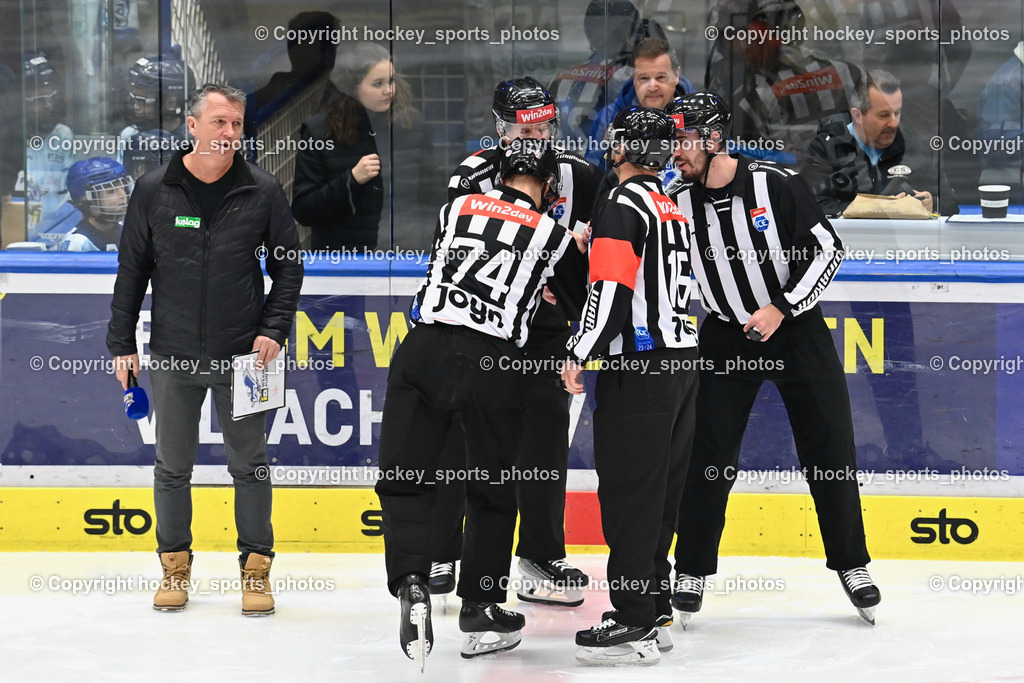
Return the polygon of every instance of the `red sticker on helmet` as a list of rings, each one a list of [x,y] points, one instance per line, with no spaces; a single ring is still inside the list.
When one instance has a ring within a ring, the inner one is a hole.
[[[671,117],[675,123],[675,127],[680,129],[685,128],[684,121],[684,114],[672,114]]]
[[[555,107],[553,103],[539,108],[526,110],[521,110],[516,112],[518,124],[528,124],[548,121],[555,117]]]

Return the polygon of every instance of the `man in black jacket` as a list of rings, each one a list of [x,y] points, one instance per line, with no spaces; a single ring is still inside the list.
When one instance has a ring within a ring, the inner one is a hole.
[[[238,151],[244,113],[245,93],[226,85],[207,85],[192,95],[187,122],[195,146],[175,154],[168,164],[143,176],[132,195],[124,223],[107,340],[122,387],[129,387],[129,373],[137,377],[140,366],[135,329],[148,284],[152,284],[151,371],[153,400],[157,413],[154,499],[157,521],[156,534],[164,578],[154,600],[154,609],[176,611],[186,607],[191,566],[191,475],[196,457],[200,412],[208,387],[212,389],[235,491],[235,514],[243,582],[243,615],[272,615],[275,603],[267,588],[272,557],[271,482],[257,473],[266,471],[265,412],[233,421],[231,414],[231,356],[258,351],[258,365],[275,360],[291,329],[298,302],[303,273],[296,230],[284,192],[275,177],[247,163]],[[264,255],[273,286],[265,298],[260,259]]]
[[[903,107],[903,97],[899,81],[891,73],[881,70],[872,70],[858,87],[851,111],[852,123],[832,123],[825,125],[811,143],[800,171],[826,215],[839,215],[859,193],[896,195],[911,194],[921,200],[928,211],[938,210],[943,216],[959,213],[956,196],[944,174],[940,174],[933,152],[924,141],[906,138],[899,128]]]

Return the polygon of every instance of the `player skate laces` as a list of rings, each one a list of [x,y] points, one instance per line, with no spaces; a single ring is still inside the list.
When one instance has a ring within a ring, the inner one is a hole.
[[[704,592],[704,577],[686,574],[679,574],[676,580],[675,591],[678,593],[688,593],[700,595]]]
[[[454,575],[454,562],[432,563],[429,579],[442,578],[450,575]]]
[[[874,585],[872,580],[865,567],[860,567],[852,569],[841,571],[840,576],[850,592],[854,593],[862,588],[868,588]]]
[[[565,559],[559,559],[557,560],[553,560],[549,563],[557,569],[564,572],[566,571],[576,569],[568,564]]]
[[[504,609],[495,603],[490,603],[484,608],[484,612],[488,618],[493,622],[497,621],[495,614],[505,619],[515,621],[520,615],[517,613]]]
[[[551,580],[558,584],[565,584],[569,585],[582,584],[586,576],[582,571],[571,565],[563,558],[542,563],[534,563],[542,566],[547,563],[551,576]]]
[[[585,647],[609,647],[629,642],[656,638],[658,632],[656,628],[649,628],[629,626],[620,622],[614,617],[609,617],[589,629],[577,633],[576,644]]]
[[[591,628],[590,631],[595,636],[604,634],[615,629],[621,629],[624,625],[619,623],[612,615]]]

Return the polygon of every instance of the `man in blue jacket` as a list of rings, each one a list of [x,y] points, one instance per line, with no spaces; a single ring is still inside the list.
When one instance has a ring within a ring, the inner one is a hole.
[[[619,112],[634,106],[662,109],[674,98],[694,91],[693,84],[682,75],[676,52],[665,39],[652,37],[640,41],[634,49],[632,63],[634,70],[632,80],[626,83],[615,101],[603,109],[597,117],[590,134],[591,139],[600,143],[591,146],[584,158],[607,171],[602,142],[609,124]]]

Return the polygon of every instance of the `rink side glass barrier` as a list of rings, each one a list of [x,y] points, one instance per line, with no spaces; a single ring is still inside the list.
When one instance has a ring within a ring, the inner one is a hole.
[[[846,261],[821,304],[847,374],[857,438],[859,472],[846,473],[860,484],[870,549],[874,557],[999,560],[1024,560],[1024,539],[1018,532],[1024,517],[1024,385],[1024,265],[1002,262],[881,261]],[[0,390],[5,398],[0,425],[0,550],[153,550],[152,483],[154,416],[128,421],[104,342],[117,259],[113,254],[0,254]],[[275,483],[275,526],[281,551],[382,551],[380,508],[371,486],[382,473],[376,468],[381,412],[390,358],[410,327],[407,307],[425,271],[425,258],[374,258],[335,264],[307,260],[302,299],[287,349],[288,403],[268,419],[268,476]],[[737,471],[714,473],[736,479],[722,552],[749,555],[823,556],[805,479],[816,473],[800,471],[785,413],[775,388],[767,384],[756,402]],[[229,549],[234,545],[230,483],[217,419],[207,404],[203,412],[194,491],[196,548]],[[592,451],[592,373],[587,373],[587,396],[573,405],[576,427],[571,439],[566,526],[570,552],[603,552]],[[139,329],[140,352],[148,359],[148,300]],[[518,472],[525,483],[545,472]],[[139,384],[149,387],[145,370]],[[693,316],[704,315],[695,302]]]

